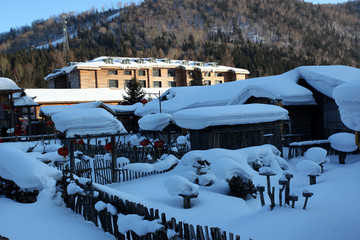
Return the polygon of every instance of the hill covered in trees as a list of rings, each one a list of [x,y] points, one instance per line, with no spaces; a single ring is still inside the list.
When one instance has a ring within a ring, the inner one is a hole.
[[[258,76],[278,74],[302,65],[339,64],[359,67],[360,57],[360,27],[359,23],[360,1],[355,1],[334,5],[315,5],[296,0],[146,0],[140,5],[131,5],[99,12],[95,10],[76,15],[69,13],[68,22],[70,52],[64,55],[61,51],[61,43],[54,46],[62,35],[62,25],[60,17],[36,21],[30,26],[12,30],[7,33],[0,34],[0,76],[12,77],[21,87],[46,87],[46,82],[42,79],[54,69],[65,66],[68,61],[83,61],[104,55],[112,56],[149,57],[213,61],[223,64],[248,69],[252,76]],[[37,46],[47,46],[42,49]]]

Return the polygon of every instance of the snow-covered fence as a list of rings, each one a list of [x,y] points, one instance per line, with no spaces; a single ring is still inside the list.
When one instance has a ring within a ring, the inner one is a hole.
[[[108,184],[112,183],[112,179],[111,162],[110,160],[105,160],[97,155],[97,159],[94,160],[94,180],[96,183],[103,184]],[[142,172],[134,171],[128,169],[124,169],[123,168],[119,169],[115,169],[115,171],[116,177],[115,175],[116,182],[120,182],[131,181],[131,180],[156,174],[160,174],[165,172],[167,171],[157,171],[145,172],[147,171]]]
[[[121,199],[117,196],[112,196],[106,192],[106,187],[93,184],[89,181],[83,181],[75,180],[77,186],[72,188],[68,185],[75,184],[74,180],[70,181],[65,176],[62,182],[64,189],[68,189],[63,194],[64,201],[68,207],[77,213],[83,215],[84,219],[92,222],[97,226],[101,227],[104,231],[108,232],[116,237],[116,239],[127,240],[166,239],[186,239],[191,240],[195,239],[204,240],[221,240],[225,239],[234,240],[240,240],[240,236],[225,232],[217,227],[211,227],[198,225],[196,226],[176,220],[175,218],[167,219],[165,213],[160,213],[158,209],[148,208],[143,205]],[[133,217],[141,220],[134,224],[124,221],[119,220],[119,217]],[[79,187],[82,189],[70,193],[67,191]],[[148,222],[153,223],[150,228]]]
[[[288,160],[289,159],[294,158],[299,156],[303,156],[306,151],[310,148],[315,147],[320,147],[326,149],[329,154],[333,152],[333,149],[331,148],[329,140],[313,140],[313,141],[293,142],[289,144]]]

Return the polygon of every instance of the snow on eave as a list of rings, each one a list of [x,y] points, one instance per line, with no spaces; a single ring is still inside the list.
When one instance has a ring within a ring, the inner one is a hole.
[[[103,103],[98,101],[94,101],[96,102],[82,103],[71,105],[60,105],[44,106],[40,107],[40,114],[45,116],[50,117],[57,113],[63,112],[80,110],[94,108],[98,108],[103,105]]]
[[[183,110],[173,113],[173,117],[176,124],[180,127],[194,130],[203,129],[210,126],[230,125],[251,124],[255,123],[272,122],[282,120],[289,120],[288,111],[283,108],[274,105],[260,104],[246,104],[242,105],[221,106],[211,107],[195,108]]]
[[[34,102],[33,98],[30,97],[26,95],[24,96],[14,100],[14,105],[15,107],[28,106],[39,106],[39,104],[35,102]]]

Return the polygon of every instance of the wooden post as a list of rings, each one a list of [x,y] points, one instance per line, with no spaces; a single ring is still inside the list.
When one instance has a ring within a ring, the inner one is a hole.
[[[111,136],[111,152],[112,162],[111,166],[112,174],[112,182],[116,182],[117,179],[116,178],[117,157],[116,154],[116,141],[115,136]]]
[[[77,173],[76,172],[75,160],[74,151],[74,144],[73,140],[69,140],[70,156],[70,169],[73,174]]]

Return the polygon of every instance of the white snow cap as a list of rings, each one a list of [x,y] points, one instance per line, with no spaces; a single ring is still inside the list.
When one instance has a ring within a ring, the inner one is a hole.
[[[125,235],[130,230],[134,231],[137,235],[142,236],[147,234],[148,233],[156,232],[158,230],[164,226],[160,224],[160,220],[154,220],[152,221],[144,220],[144,218],[145,217],[134,214],[122,215],[124,214],[118,214],[118,218],[117,223],[119,232]]]
[[[164,113],[159,113],[155,114],[148,114],[144,116],[138,121],[140,129],[147,131],[161,131],[167,127],[172,121],[172,117],[170,114]]]
[[[337,133],[332,135],[328,138],[330,142],[332,148],[339,151],[344,152],[351,152],[355,151],[358,147],[355,143],[355,135],[350,133],[344,132],[340,133]]]
[[[192,195],[196,195],[198,194],[199,186],[190,182],[190,181],[183,177],[177,175],[173,175],[173,176],[168,177],[165,182],[164,185],[168,191],[171,196],[176,196],[180,194],[189,196]]]
[[[320,164],[326,162],[327,162],[328,159],[326,158],[327,154],[327,151],[324,149],[320,147],[313,147],[309,149],[304,153],[305,158],[312,161],[318,164]]]
[[[67,138],[82,136],[94,136],[102,134],[123,134],[127,133],[121,122],[116,119],[115,117],[105,110],[98,108],[93,109],[86,109],[67,111],[58,113],[52,116],[52,119],[55,124],[55,128],[59,131],[65,133]]]
[[[22,88],[18,87],[14,81],[8,78],[2,77],[0,77],[0,91],[3,90],[11,90],[20,91],[21,89]]]
[[[359,97],[360,89],[360,80],[358,81],[354,81],[347,83],[343,84],[335,89],[333,93],[333,96],[339,108],[340,113],[342,122],[349,128],[356,131],[360,131],[360,95]]]
[[[233,178],[234,177],[240,177],[244,180],[251,180],[253,176],[253,174],[237,162],[229,158],[220,158],[211,164],[211,169],[219,180],[229,180]]]
[[[262,104],[245,104],[243,105],[220,106],[214,107],[207,107],[182,110],[173,114],[174,120],[177,125],[183,128],[190,129],[203,129],[209,126],[229,125],[248,124],[252,123],[271,122],[279,120],[288,120],[288,111],[283,108],[274,105]]]
[[[321,172],[321,168],[318,164],[313,162],[314,161],[307,160],[303,160],[299,162],[298,162],[296,166],[296,169],[300,172],[307,175],[314,174],[320,174]]]

